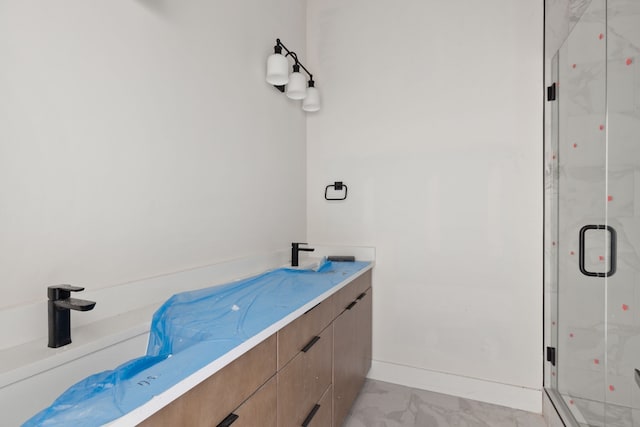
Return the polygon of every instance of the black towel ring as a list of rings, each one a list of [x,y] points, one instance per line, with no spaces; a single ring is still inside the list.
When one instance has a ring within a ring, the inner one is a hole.
[[[325,189],[325,200],[332,201],[341,201],[346,199],[347,197],[348,190],[347,186],[340,181],[337,181],[333,184],[327,185]],[[344,193],[342,198],[332,198],[328,197],[328,192],[330,188],[333,188],[334,190],[339,192],[344,190]]]

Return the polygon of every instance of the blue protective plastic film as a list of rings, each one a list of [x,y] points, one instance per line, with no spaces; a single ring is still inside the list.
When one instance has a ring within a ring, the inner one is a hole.
[[[367,266],[369,262],[352,262],[340,263],[324,262],[318,270],[279,269],[237,282],[174,295],[157,310],[153,317],[146,356],[128,362],[112,370],[90,376],[69,388],[48,407],[27,421],[23,426],[67,426],[72,425],[99,426],[121,417],[210,363]]]

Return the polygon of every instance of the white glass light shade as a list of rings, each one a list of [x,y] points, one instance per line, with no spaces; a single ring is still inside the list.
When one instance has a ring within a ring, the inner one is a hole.
[[[298,100],[305,99],[306,95],[306,86],[307,82],[305,77],[299,72],[294,72],[289,75],[289,82],[287,86],[286,95],[291,99]]]
[[[281,86],[282,85],[286,85],[289,81],[289,76],[288,71],[289,67],[288,62],[286,57],[278,53],[274,53],[268,57],[267,66],[267,73],[266,80],[269,84]]]
[[[304,98],[302,107],[304,111],[309,112],[315,112],[320,110],[320,98],[318,89],[314,87],[308,87],[307,90],[307,94],[306,98]]]

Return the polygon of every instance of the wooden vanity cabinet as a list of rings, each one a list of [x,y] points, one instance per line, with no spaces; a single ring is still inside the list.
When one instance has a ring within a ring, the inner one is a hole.
[[[371,316],[372,312],[371,271],[368,271],[252,349],[141,423],[145,427],[185,426],[222,427],[318,427],[341,427],[363,384],[371,365]]]

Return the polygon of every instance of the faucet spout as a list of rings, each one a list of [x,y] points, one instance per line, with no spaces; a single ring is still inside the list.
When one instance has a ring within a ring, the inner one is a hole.
[[[79,311],[88,311],[92,310],[95,306],[96,302],[91,301],[72,298],[65,298],[67,299],[54,301],[55,306],[60,309],[65,309]]]
[[[295,267],[299,266],[299,252],[301,251],[308,252],[312,252],[316,249],[312,248],[300,248],[300,245],[306,245],[309,243],[292,243],[291,266]]]
[[[71,292],[79,292],[85,288],[68,285],[58,285],[56,286],[49,286],[47,291],[48,297],[48,346],[52,348],[57,348],[71,343],[70,310],[81,311],[87,311],[91,310],[95,307],[96,302],[72,298],[70,296]]]

